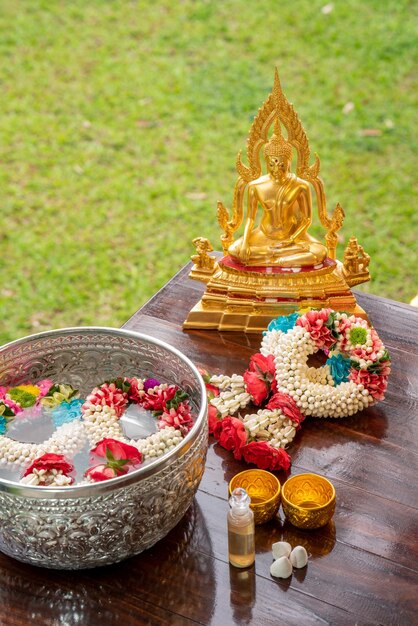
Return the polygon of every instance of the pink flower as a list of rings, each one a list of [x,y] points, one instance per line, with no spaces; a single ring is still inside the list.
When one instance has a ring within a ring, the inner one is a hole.
[[[16,415],[22,412],[23,410],[21,406],[16,402],[6,395],[2,397],[0,397],[0,403],[5,405],[11,411],[12,411],[14,415]]]
[[[191,428],[193,424],[193,421],[190,407],[187,401],[178,404],[177,408],[172,407],[171,409],[165,408],[159,417],[158,426],[161,429],[170,426],[180,430],[185,435]]]
[[[90,395],[86,399],[86,401],[81,408],[84,410],[88,409],[91,404],[111,407],[115,409],[117,417],[121,417],[128,403],[128,394],[119,389],[114,383],[105,383],[99,388],[95,388]]]
[[[277,382],[275,376],[275,363],[273,355],[265,356],[259,353],[252,355],[248,369],[243,376],[245,383],[247,392],[251,395],[255,404],[260,405],[263,401],[267,399],[271,392],[275,392],[277,388]]]
[[[209,434],[214,434],[215,429],[218,423],[221,419],[221,415],[216,408],[216,407],[209,403],[208,410],[208,418],[209,430]]]
[[[391,361],[389,360],[384,361],[380,362],[380,369],[379,373],[381,376],[388,377],[391,371]]]
[[[336,331],[341,335],[345,335],[349,330],[353,324],[356,320],[361,319],[354,316],[349,316],[343,313],[335,322]]]
[[[54,384],[55,383],[51,380],[49,379],[45,379],[36,384],[36,386],[40,389],[40,393],[38,397],[38,401],[47,394],[49,390]]]
[[[246,444],[248,436],[244,425],[239,419],[232,417],[227,417],[217,423],[214,433],[215,437],[221,446],[228,450],[232,450],[235,458],[239,460],[241,459],[241,449]]]
[[[318,349],[330,348],[336,341],[335,337],[332,335],[331,330],[325,325],[331,312],[331,309],[322,309],[319,311],[310,311],[299,317],[296,322],[296,325],[304,328],[310,334]]]
[[[358,385],[362,384],[369,392],[375,400],[380,401],[384,399],[384,394],[387,388],[388,374],[385,372],[390,372],[390,367],[386,363],[383,370],[386,374],[378,374],[367,371],[369,370],[357,369],[352,369],[348,379]]]
[[[265,408],[272,410],[277,408],[281,410],[284,415],[297,424],[297,427],[300,428],[300,423],[305,419],[294,399],[290,396],[286,394],[280,392],[276,392],[271,398]]]
[[[157,389],[156,391],[150,390],[144,395],[141,401],[144,408],[155,411],[162,411],[168,401],[173,400],[176,394],[179,389],[176,385],[171,385],[166,388],[162,389]]]
[[[40,470],[48,470],[46,471],[55,470],[60,471],[66,476],[74,470],[74,466],[66,460],[64,456],[51,453],[47,453],[34,460],[32,464],[27,468],[23,475],[24,476],[33,473],[33,469]]]
[[[280,448],[275,448],[266,442],[259,442],[253,441],[241,448],[241,452],[243,457],[246,462],[255,464],[258,468],[272,471],[285,470],[287,471],[290,467],[291,462],[290,457],[286,451]]]
[[[107,480],[118,476],[127,473],[126,471],[118,471],[112,468],[105,464],[100,464],[86,470],[85,475],[91,479],[96,482]]]

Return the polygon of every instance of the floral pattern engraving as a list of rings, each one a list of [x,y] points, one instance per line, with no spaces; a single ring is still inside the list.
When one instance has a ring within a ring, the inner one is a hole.
[[[207,444],[207,432],[203,430],[187,452],[164,469],[140,482],[104,495],[74,499],[33,499],[0,493],[0,550],[8,555],[35,565],[63,569],[87,568],[116,562],[140,552],[150,547],[169,532],[183,516],[189,507],[203,475]]]

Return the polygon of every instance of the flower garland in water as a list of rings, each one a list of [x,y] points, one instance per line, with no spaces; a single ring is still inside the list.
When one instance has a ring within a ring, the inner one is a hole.
[[[50,379],[36,384],[26,384],[11,388],[0,387],[0,466],[18,465],[26,468],[20,482],[24,484],[59,487],[74,484],[74,466],[69,460],[88,443],[91,447],[90,452],[93,465],[87,469],[84,475],[85,482],[95,482],[123,475],[146,460],[157,458],[176,446],[193,426],[193,420],[187,394],[175,385],[162,384],[156,379],[118,378],[93,389],[84,402],[78,398],[78,392],[69,385],[53,383]],[[6,435],[8,424],[25,409],[33,407],[35,412],[29,419],[36,418],[36,409],[42,406],[50,410],[52,420],[57,427],[53,435],[45,442],[38,444],[15,441]],[[157,419],[158,431],[142,440],[126,438],[120,423],[120,418],[130,403],[137,404],[152,412]]]
[[[334,418],[349,416],[383,399],[390,371],[390,357],[376,331],[363,319],[353,315],[322,309],[282,316],[271,322],[263,336],[260,353],[253,355],[248,369],[243,376],[206,376],[209,401],[209,430],[223,447],[232,451],[236,459],[256,464],[259,468],[273,470],[290,469],[290,457],[284,449],[293,440],[303,421],[309,415]],[[307,366],[308,357],[321,350],[328,356],[325,366],[318,368]],[[251,404],[261,407],[258,411],[241,416],[238,412]]]

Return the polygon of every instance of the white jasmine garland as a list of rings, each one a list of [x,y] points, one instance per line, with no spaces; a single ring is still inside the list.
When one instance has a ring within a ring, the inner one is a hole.
[[[309,333],[299,326],[295,326],[286,333],[281,333],[281,335],[274,343],[272,354],[275,358],[276,370],[276,378],[279,391],[292,397],[305,416],[312,415],[319,417],[340,417],[354,414],[373,403],[374,399],[363,385],[348,381],[335,386],[328,367],[316,368],[308,367],[307,362],[308,357],[319,350],[316,346]]]
[[[41,444],[33,443],[26,443],[13,440],[6,436],[0,435],[0,466],[5,466],[11,464],[24,467],[30,464],[37,458],[48,452],[68,456],[72,456],[82,449],[87,439],[87,433],[82,422],[71,422],[58,427],[54,434],[47,440]]]
[[[138,440],[127,438],[124,434],[115,410],[112,407],[100,405],[92,405],[84,410],[83,419],[91,446],[93,446],[103,439],[108,438],[114,439],[135,447],[142,453],[144,461],[145,460],[161,456],[170,449],[174,447],[182,440],[182,436],[179,430],[173,427],[166,427],[154,433],[143,439]]]
[[[243,409],[251,402],[251,395],[245,391],[245,383],[243,377],[235,374],[231,377],[220,375],[215,375],[211,377],[210,382],[221,390],[219,395],[212,399],[211,402],[216,408],[222,417],[235,414],[240,408]]]
[[[212,418],[211,430],[220,443],[229,449],[233,446],[235,458],[249,457],[247,450],[252,442],[264,442],[277,449],[286,447],[294,438],[301,422],[308,416],[336,418],[350,416],[384,398],[390,367],[390,358],[375,329],[366,321],[353,315],[324,309],[305,313],[279,317],[270,324],[261,341],[260,353],[252,357],[249,368],[243,377],[235,374],[231,376],[218,375],[210,377],[210,383],[221,391],[219,395],[210,399],[210,404],[216,408],[218,418]],[[323,349],[329,357],[325,366],[316,368],[308,365],[308,358]],[[256,412],[243,415],[239,412],[251,403],[268,405]],[[247,439],[245,444],[245,435],[239,434],[239,425],[227,420],[224,427],[223,422],[228,416],[237,417],[243,424]]]

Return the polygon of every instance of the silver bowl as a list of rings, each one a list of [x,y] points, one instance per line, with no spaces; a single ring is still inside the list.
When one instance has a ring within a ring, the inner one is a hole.
[[[120,376],[152,377],[176,384],[188,392],[191,406],[196,419],[191,430],[178,446],[161,457],[122,477],[90,485],[78,485],[62,488],[30,487],[0,478],[0,550],[9,556],[38,566],[60,569],[90,568],[115,563],[145,550],[165,536],[181,519],[191,504],[203,474],[208,442],[206,393],[203,380],[192,362],[179,351],[156,339],[134,332],[109,328],[87,327],[63,329],[36,334],[0,347],[0,385],[10,386],[46,378],[69,383],[78,388],[83,396],[103,380]]]

